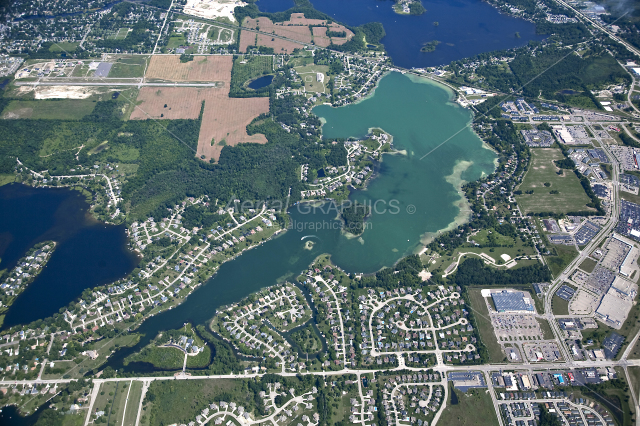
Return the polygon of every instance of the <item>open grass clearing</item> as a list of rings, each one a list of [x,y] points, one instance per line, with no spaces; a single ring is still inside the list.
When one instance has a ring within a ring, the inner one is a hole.
[[[546,259],[548,265],[554,277],[557,277],[575,258],[579,254],[575,246],[557,245],[550,245],[556,250],[557,256],[547,256]]]
[[[129,391],[126,409],[124,415],[124,420],[122,423],[123,426],[135,426],[139,405],[142,394],[143,383],[140,381],[132,381],[130,385],[130,391]]]
[[[590,258],[586,258],[579,266],[579,268],[588,273],[590,273],[594,270],[597,263],[596,261]]]
[[[78,46],[80,42],[57,42],[52,44],[49,48],[49,52],[74,52]]]
[[[113,64],[108,75],[109,78],[138,78],[143,77],[147,64],[148,57],[144,56],[137,56],[135,57],[122,57],[117,59]]]
[[[492,245],[514,245],[515,241],[511,237],[505,236],[499,233],[493,229],[483,229],[476,234],[472,237],[470,239],[483,246]]]
[[[447,406],[444,410],[437,424],[462,426],[485,425],[497,424],[496,414],[491,397],[486,389],[471,389],[464,393],[454,389],[458,400],[457,404],[452,404],[451,401],[447,401]]]
[[[95,101],[84,99],[61,99],[59,100],[15,100],[10,102],[3,110],[2,115],[2,119],[39,119],[62,120],[79,120],[92,112],[96,105]]]
[[[506,357],[501,346],[498,342],[491,323],[485,301],[481,294],[481,288],[469,288],[468,291],[471,307],[480,334],[480,338],[487,349],[489,355],[490,361],[494,363],[499,362],[506,362]]]
[[[15,176],[12,174],[0,174],[0,186],[15,182]]]
[[[294,68],[300,76],[302,80],[307,91],[320,92],[326,92],[325,84],[329,80],[328,74],[329,70],[329,66],[323,65],[319,65],[312,64],[304,66]],[[324,82],[317,82],[317,74],[324,74]]]
[[[554,315],[569,315],[569,302],[568,302],[554,294],[552,300],[552,311]]]
[[[518,188],[523,194],[515,196],[518,203],[524,213],[538,213],[543,212],[564,213],[591,210],[585,205],[591,201],[584,191],[576,175],[571,170],[564,170],[562,175],[557,174],[558,170],[553,161],[565,159],[559,148],[531,149],[532,159],[523,181]],[[558,191],[558,194],[550,194],[551,191]],[[533,190],[533,195],[525,192]]]

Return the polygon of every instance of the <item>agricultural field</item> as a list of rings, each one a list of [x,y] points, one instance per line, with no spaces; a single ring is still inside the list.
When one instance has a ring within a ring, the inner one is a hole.
[[[166,118],[171,119],[198,118],[203,100],[205,105],[199,138],[197,155],[218,160],[223,147],[227,145],[234,146],[240,143],[267,143],[266,137],[260,134],[249,136],[246,131],[246,126],[256,117],[269,111],[269,98],[247,98],[243,99],[229,98],[227,92],[223,89],[173,88],[169,87],[159,89],[146,87],[141,89],[137,100],[139,107],[131,114],[131,119]]]
[[[223,82],[228,87],[231,77],[231,72],[233,64],[232,57],[228,56],[195,56],[193,60],[185,63],[180,62],[179,55],[167,55],[165,56],[153,56],[148,67],[145,77],[150,80],[179,81],[204,82]]]
[[[61,120],[80,120],[86,115],[91,113],[96,105],[95,101],[83,99],[64,99],[60,100],[16,100],[12,101],[6,106],[2,112],[2,119],[38,119]]]
[[[562,153],[558,148],[538,148],[531,150],[532,158],[531,165],[526,173],[523,181],[518,188],[523,193],[516,196],[517,201],[522,210],[523,214],[531,213],[550,212],[562,214],[572,212],[591,210],[586,204],[591,202],[575,174],[569,170],[564,170],[562,175],[557,175],[559,170],[553,161],[565,159]],[[558,194],[551,194],[552,191],[558,191]],[[528,195],[527,191],[534,191]]]

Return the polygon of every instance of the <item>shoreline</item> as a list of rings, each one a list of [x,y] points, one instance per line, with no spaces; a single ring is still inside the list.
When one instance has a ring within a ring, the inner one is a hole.
[[[461,190],[463,185],[468,183],[460,176],[474,164],[472,161],[464,160],[458,160],[454,166],[453,171],[450,175],[445,176],[445,180],[453,186],[460,195],[460,199],[451,204],[459,208],[459,212],[456,216],[446,227],[433,232],[429,232],[423,233],[420,237],[421,245],[425,246],[434,240],[439,235],[450,231],[463,224],[468,223],[471,212],[469,201]],[[412,254],[419,254],[424,248],[419,246],[412,251]]]

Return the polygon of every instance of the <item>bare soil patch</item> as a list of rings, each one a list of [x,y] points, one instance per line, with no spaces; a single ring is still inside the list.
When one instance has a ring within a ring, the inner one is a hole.
[[[267,143],[264,135],[260,134],[249,136],[246,132],[246,127],[256,116],[269,111],[269,98],[229,98],[227,89],[175,87],[160,88],[144,87],[140,92],[137,100],[139,104],[131,115],[131,119],[196,119],[200,112],[203,100],[205,104],[202,123],[200,130],[197,153],[198,156],[204,155],[207,159],[213,158],[217,161],[224,146],[234,146],[241,143]]]
[[[333,23],[329,24],[325,20],[311,19],[305,18],[303,13],[293,13],[289,21],[274,23],[269,19],[264,17],[260,17],[256,19],[247,18],[244,23],[244,26],[252,29],[258,29],[263,32],[269,33],[307,44],[312,42],[319,46],[325,47],[332,43],[337,44],[343,44],[355,35],[344,26]],[[258,46],[272,47],[276,53],[291,53],[294,49],[303,47],[292,40],[280,40],[276,38],[261,34],[257,39]],[[255,34],[251,33],[247,31],[243,31],[240,40],[240,51],[245,52],[248,46],[253,46],[256,42]],[[312,27],[312,32],[308,26],[328,25],[330,30],[334,32],[345,32],[347,37],[341,38],[330,38],[326,36],[327,27]]]
[[[195,56],[193,61],[181,63],[178,55],[154,55],[151,60],[145,76],[146,79],[152,79],[182,82],[186,81],[203,82],[224,82],[226,87],[229,87],[233,62],[232,56]]]

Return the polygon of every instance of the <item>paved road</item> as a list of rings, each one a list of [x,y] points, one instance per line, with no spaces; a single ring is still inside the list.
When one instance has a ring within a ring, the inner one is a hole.
[[[130,82],[112,82],[108,80],[97,82],[74,82],[70,81],[56,82],[48,81],[44,82],[40,81],[30,82],[24,82],[16,81],[14,85],[21,86],[107,86],[111,87],[116,86],[120,87],[121,86],[142,87],[146,86],[161,87],[218,87],[218,82],[204,83],[188,83],[166,82],[162,83],[158,82],[148,82],[144,81]]]

